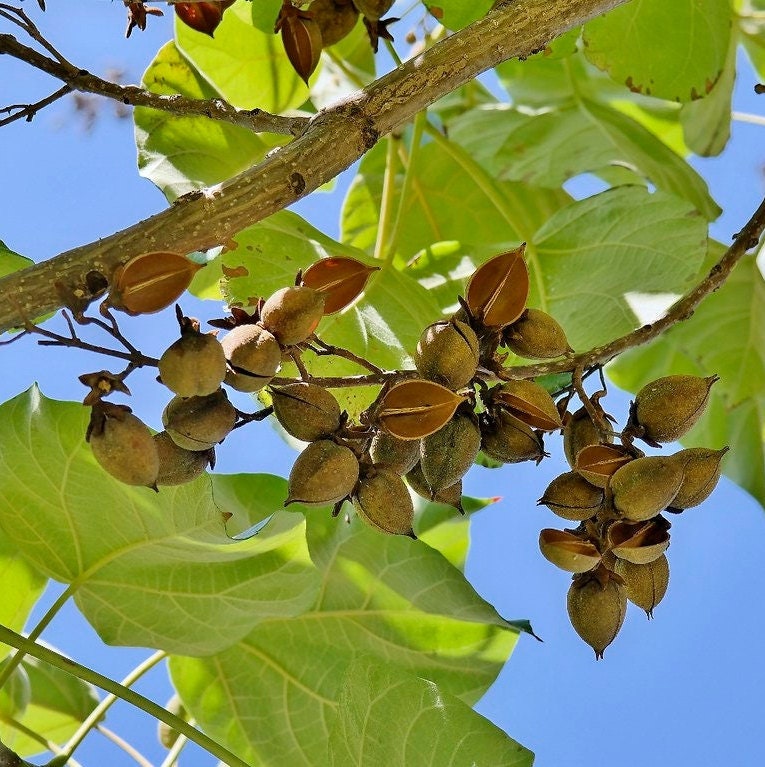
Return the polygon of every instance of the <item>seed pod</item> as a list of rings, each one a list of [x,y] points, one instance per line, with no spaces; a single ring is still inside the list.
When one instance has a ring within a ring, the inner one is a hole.
[[[303,272],[301,285],[310,287],[323,295],[324,299],[323,314],[328,315],[340,311],[357,299],[362,293],[371,274],[381,268],[376,266],[368,266],[354,259],[346,257],[328,257],[315,262]],[[318,2],[333,3],[335,0],[318,0],[311,7],[312,14]],[[354,8],[348,2],[345,8]]]
[[[502,337],[503,344],[514,353],[522,357],[532,359],[550,359],[561,356],[572,351],[562,327],[558,323],[551,315],[539,309],[527,308],[519,318],[504,330]]]
[[[474,318],[484,326],[490,328],[500,328],[516,321],[524,311],[529,291],[529,280],[528,271],[524,260],[525,244],[514,250],[498,255],[481,265],[471,277],[466,287],[465,300]]]
[[[313,0],[309,9],[310,13],[320,29],[323,44],[325,48],[335,44],[346,37],[354,29],[360,13],[350,0],[341,1],[335,0]]]
[[[281,349],[274,335],[259,324],[245,324],[233,328],[223,339],[222,346],[230,368],[227,372],[224,380],[226,384],[239,391],[248,392],[260,391],[278,371],[282,357]]]
[[[496,407],[501,408],[533,428],[545,431],[552,431],[562,428],[562,422],[557,408],[554,401],[548,391],[542,386],[531,380],[512,380],[499,385],[493,388],[490,393],[491,402]]]
[[[605,650],[616,637],[623,623],[626,612],[626,589],[614,578],[609,578],[604,587],[596,577],[586,575],[575,579],[569,589],[567,599],[568,614],[573,627],[579,636],[594,649],[597,659],[602,658]]]
[[[499,410],[493,418],[482,420],[480,427],[482,439],[481,448],[490,458],[505,463],[512,463],[533,460],[538,463],[545,455],[543,441],[541,434],[532,430],[529,426],[503,410]]]
[[[401,476],[405,475],[420,461],[420,442],[416,440],[405,440],[399,439],[379,429],[372,440],[369,450],[373,464],[387,468]]]
[[[325,439],[309,443],[293,464],[288,481],[288,495],[285,505],[295,502],[311,505],[321,505],[338,503],[351,495],[359,477],[359,463],[354,453],[347,447]]]
[[[281,32],[281,37],[286,54],[295,71],[308,86],[308,77],[312,74],[319,62],[322,49],[322,38],[319,26],[313,19],[310,12],[302,11],[288,4],[284,4],[281,9],[274,28],[274,32]]]
[[[546,505],[549,509],[562,518],[573,521],[581,521],[592,518],[601,507],[605,496],[604,491],[588,482],[576,472],[570,471],[555,478],[546,489],[537,505]]]
[[[221,21],[223,14],[228,7],[233,4],[234,0],[195,0],[195,2],[177,2],[173,4],[177,17],[189,27],[212,37],[215,30]]]
[[[461,503],[462,491],[462,480],[449,487],[444,488],[434,494],[428,485],[423,474],[419,462],[406,474],[406,479],[407,483],[412,490],[426,500],[452,506],[458,510],[461,515],[465,513]]]
[[[662,555],[648,564],[635,564],[622,559],[617,560],[614,571],[624,580],[627,598],[634,604],[646,611],[649,619],[653,617],[653,610],[665,596],[668,587],[669,575],[669,567],[666,555]]]
[[[657,379],[645,385],[637,394],[633,407],[630,422],[642,430],[640,436],[650,444],[671,442],[679,439],[686,434],[702,414],[707,404],[711,387],[719,379],[716,375],[705,377],[689,375],[674,375]]]
[[[609,485],[612,495],[614,509],[625,518],[634,521],[645,521],[657,515],[672,502],[682,484],[683,470],[679,464],[664,456],[645,456],[631,461],[619,468],[610,479]]]
[[[426,437],[421,441],[420,458],[420,467],[428,485],[434,493],[451,486],[460,480],[473,464],[481,446],[481,434],[473,417],[458,413],[440,430]]]
[[[314,331],[323,315],[324,300],[322,294],[306,286],[292,286],[278,290],[267,299],[261,310],[261,321],[264,327],[271,332],[284,347],[304,342]]]
[[[226,358],[223,348],[214,335],[200,332],[198,320],[183,316],[179,309],[179,320],[181,328],[181,337],[165,350],[159,360],[159,375],[163,384],[180,397],[205,396],[217,391],[226,376]]]
[[[156,484],[169,486],[184,484],[192,481],[204,473],[208,465],[214,462],[214,452],[212,448],[205,451],[189,451],[178,446],[166,431],[153,435],[154,443],[158,454],[159,466]]]
[[[720,450],[699,447],[684,449],[671,456],[672,460],[679,463],[683,469],[683,481],[677,494],[670,504],[673,509],[685,509],[699,505],[711,495],[719,479],[721,471],[721,460],[729,448],[726,447]]]
[[[608,528],[607,537],[608,546],[615,557],[636,564],[648,564],[663,555],[669,545],[670,539],[668,531],[669,524],[660,517],[655,520],[651,520],[647,522],[631,522],[624,520],[616,521]]]
[[[463,322],[454,319],[449,321],[439,321],[432,324],[425,329],[418,342],[414,356],[415,366],[422,377],[439,383],[453,390],[457,390],[466,386],[475,375],[479,359],[479,340],[470,326]]]
[[[236,411],[223,389],[205,397],[173,398],[162,413],[162,422],[168,434],[179,447],[193,451],[203,451],[208,450],[221,441],[230,433],[236,423]]]
[[[158,725],[158,739],[163,746],[168,749],[172,748],[180,735],[177,730],[163,722],[159,720]],[[189,715],[178,695],[174,694],[165,705],[166,710],[186,721],[189,721]]]
[[[357,9],[367,18],[371,20],[378,20],[394,5],[394,0],[352,0]]]
[[[448,422],[465,398],[434,382],[423,380],[408,380],[395,385],[388,390],[382,399],[376,415],[376,422],[391,435],[404,440],[420,439],[436,432]]]
[[[583,448],[577,453],[574,465],[574,470],[596,487],[605,488],[613,474],[623,466],[634,460],[634,456],[624,448],[618,446],[606,444],[595,444]]]
[[[178,254],[170,252],[150,252],[135,257],[116,269],[112,277],[108,303],[114,308],[132,315],[155,313],[173,304],[189,286],[194,275],[202,266],[193,262]]]
[[[359,483],[353,501],[357,512],[362,519],[373,527],[385,533],[415,537],[413,530],[414,509],[411,496],[402,478],[388,469],[376,466],[373,474],[362,479]]]
[[[563,445],[566,458],[570,466],[574,468],[578,452],[587,446],[601,444],[602,440],[611,441],[610,435],[601,436],[586,409],[583,407],[566,417],[563,433]]]
[[[271,391],[274,414],[287,433],[300,440],[310,442],[329,436],[339,429],[341,422],[341,413],[339,404],[333,395],[327,390],[312,383],[299,382],[279,387],[273,387]]]
[[[595,545],[570,532],[553,529],[544,529],[540,532],[539,541],[540,551],[546,559],[565,571],[573,573],[582,573],[592,569],[598,565],[601,559],[599,551]]]
[[[94,456],[103,469],[119,481],[129,485],[155,487],[159,466],[159,457],[149,428],[125,406],[100,405],[93,408],[86,438],[90,445]]]

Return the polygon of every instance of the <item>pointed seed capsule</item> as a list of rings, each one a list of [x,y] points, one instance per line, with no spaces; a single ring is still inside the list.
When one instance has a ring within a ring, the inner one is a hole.
[[[557,476],[548,486],[538,504],[545,505],[558,516],[571,521],[581,521],[592,518],[602,506],[605,495],[603,489],[597,487],[588,482],[577,472],[571,471]]]
[[[492,459],[505,463],[513,463],[531,460],[538,462],[545,456],[543,440],[541,434],[535,431],[529,426],[505,411],[500,409],[493,418],[482,420],[480,428],[482,439],[481,449]]]
[[[403,480],[391,470],[375,466],[373,475],[363,478],[359,483],[353,501],[358,515],[369,525],[385,533],[414,537],[413,529],[414,509],[411,496]]]
[[[311,383],[299,382],[271,389],[274,414],[287,433],[300,440],[310,442],[330,436],[341,426],[341,409],[336,399],[327,389]]]
[[[354,259],[346,257],[329,257],[320,260],[309,266],[302,274],[302,285],[310,287],[323,295],[324,299],[324,306],[323,311],[325,315],[336,313],[352,303],[361,295],[372,273],[380,269],[375,266],[368,266]],[[312,13],[317,5],[315,1],[311,8]]]
[[[382,430],[378,430],[372,440],[369,450],[372,463],[387,468],[401,476],[405,475],[420,461],[420,440],[402,440],[391,435]]]
[[[652,618],[654,609],[664,597],[668,588],[669,574],[669,568],[667,556],[662,554],[661,556],[647,564],[635,564],[622,559],[617,560],[614,571],[624,580],[627,598],[634,604],[646,611],[648,618]]]
[[[500,328],[516,321],[525,310],[529,289],[529,278],[527,266],[524,260],[525,244],[513,250],[494,257],[486,262],[477,269],[468,282],[465,293],[465,299],[471,313],[482,325],[492,328]]]
[[[418,462],[406,475],[406,481],[410,488],[418,495],[427,500],[451,506],[458,510],[461,515],[465,513],[461,503],[462,493],[462,481],[460,480],[455,484],[434,493],[428,485],[422,472],[420,464]]]
[[[282,346],[289,346],[303,342],[313,333],[322,317],[324,309],[324,299],[321,293],[306,286],[293,286],[279,289],[266,300],[260,312],[262,325],[274,335]]]
[[[574,470],[596,487],[605,488],[613,474],[623,466],[634,460],[634,456],[627,450],[619,446],[607,444],[596,444],[584,447],[577,453],[574,465]]]
[[[573,413],[566,415],[563,431],[563,446],[566,459],[571,467],[574,468],[579,451],[588,446],[601,444],[603,440],[607,442],[611,441],[610,435],[601,436],[597,428],[590,417],[586,409],[582,407]]]
[[[673,509],[686,509],[699,505],[711,495],[719,480],[721,472],[721,460],[729,448],[725,447],[720,450],[698,447],[681,450],[672,456],[672,460],[680,463],[683,469],[683,480],[677,494],[670,504]]]
[[[285,505],[295,502],[311,505],[334,504],[350,496],[359,479],[359,463],[354,453],[347,447],[326,439],[322,439],[311,443],[302,451],[294,463],[288,479],[288,495]]]
[[[271,380],[280,367],[282,356],[281,349],[274,335],[259,324],[245,324],[233,328],[224,337],[221,343],[230,368],[225,375],[225,383],[238,391],[249,392],[259,391]]]
[[[514,353],[519,356],[530,359],[550,359],[564,355],[571,351],[570,347],[563,329],[551,315],[539,309],[527,308],[519,319],[506,328],[503,333],[503,344]]]
[[[163,426],[169,435],[178,446],[187,450],[196,451],[207,451],[227,436],[234,427],[236,420],[236,411],[223,390],[218,391],[205,397],[173,398],[166,407],[162,415]]]
[[[568,591],[567,606],[569,617],[573,628],[582,639],[594,649],[597,660],[602,658],[605,650],[614,640],[622,626],[626,613],[626,589],[614,578],[609,578],[604,587],[596,577],[585,576],[574,579]]]
[[[471,327],[460,320],[453,319],[449,321],[439,321],[432,324],[424,330],[418,342],[414,357],[415,365],[418,371],[423,378],[437,382],[455,391],[466,386],[475,375],[479,359],[479,344],[477,336]]]
[[[581,573],[591,570],[599,564],[601,557],[597,547],[591,542],[569,532],[553,529],[544,529],[540,532],[539,541],[540,551],[546,559],[565,571],[573,573]]]
[[[531,380],[512,380],[504,383],[493,388],[490,395],[491,401],[495,406],[503,409],[533,428],[545,431],[552,431],[560,429],[563,425],[557,408],[554,401],[548,391],[542,386]]]
[[[609,484],[615,510],[625,518],[634,521],[643,521],[654,517],[671,504],[682,483],[683,477],[682,467],[668,457],[660,456],[645,456],[628,462],[616,471],[611,478]]]
[[[420,439],[440,430],[449,420],[465,398],[434,382],[416,379],[401,382],[390,388],[383,397],[376,415],[376,423],[390,434],[400,439]]]
[[[429,487],[435,493],[453,485],[465,475],[472,465],[481,447],[481,434],[473,417],[458,413],[440,430],[422,439],[420,453],[420,467]]]
[[[636,564],[647,564],[663,555],[670,543],[668,524],[661,518],[644,522],[630,522],[626,520],[615,521],[608,529],[607,536],[608,546],[615,557]]]
[[[166,431],[152,435],[158,455],[159,467],[156,482],[158,486],[164,485],[168,486],[184,484],[192,481],[203,474],[214,458],[214,452],[212,448],[205,451],[189,451],[178,446]]]

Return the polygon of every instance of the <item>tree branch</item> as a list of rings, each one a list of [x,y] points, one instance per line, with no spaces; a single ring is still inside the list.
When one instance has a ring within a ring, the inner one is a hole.
[[[197,194],[183,196],[169,209],[106,238],[68,251],[46,262],[0,278],[0,332],[23,324],[23,317],[37,317],[63,306],[56,282],[90,295],[85,276],[93,269],[109,278],[117,266],[146,251],[146,243],[152,243],[152,249],[187,253],[225,243],[240,230],[288,206],[342,172],[384,136],[413,117],[419,111],[489,69],[510,58],[525,58],[544,48],[552,39],[629,0],[499,0],[487,16],[430,48],[352,96],[317,114],[298,139],[237,176]]]

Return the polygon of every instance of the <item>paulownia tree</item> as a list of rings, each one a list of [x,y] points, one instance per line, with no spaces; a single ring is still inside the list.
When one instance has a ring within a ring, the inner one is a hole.
[[[669,518],[709,496],[721,470],[763,501],[762,282],[754,252],[765,224],[765,204],[746,214],[731,244],[710,240],[707,226],[722,212],[686,158],[720,154],[728,140],[737,49],[742,45],[762,73],[765,5],[761,0],[487,0],[396,3],[374,0],[265,0],[126,5],[130,36],[163,12],[176,14],[174,39],[159,49],[138,86],[113,82],[84,70],[46,34],[43,1],[39,11],[0,2],[0,50],[57,81],[49,97],[3,108],[0,124],[27,119],[69,94],[92,94],[132,108],[140,171],[165,193],[170,206],[122,231],[35,264],[0,244],[0,326],[5,343],[67,346],[103,355],[102,369],[82,374],[86,404],[49,400],[35,387],[0,406],[0,562],[12,595],[0,602],[0,765],[51,750],[50,764],[64,765],[118,697],[160,719],[171,765],[189,738],[228,765],[530,764],[533,755],[469,708],[492,683],[528,623],[507,621],[473,591],[463,574],[467,516],[488,502],[462,496],[461,478],[475,461],[490,466],[545,458],[544,441],[562,433],[570,468],[539,495],[570,527],[541,531],[540,551],[573,576],[567,604],[573,626],[599,657],[620,630],[628,599],[650,613],[665,592]],[[38,639],[70,597],[106,643],[152,647],[158,652],[120,684],[64,657]],[[231,428],[263,429],[267,418],[307,445],[285,478],[206,473]],[[169,349],[138,349],[130,340],[130,316],[164,309],[188,290],[200,299],[229,305],[230,315],[192,320],[178,307],[179,341]],[[337,242],[286,209],[357,162]],[[124,405],[127,377],[155,367],[169,394],[163,432],[155,437]],[[166,657],[178,697],[164,709],[130,689],[141,675]],[[68,586],[27,636],[20,633],[48,578]],[[629,413],[608,413],[605,364],[610,378],[637,395]],[[563,185],[584,173],[598,180],[577,200]],[[92,523],[105,504],[121,510],[106,529]],[[642,299],[656,293],[667,298],[648,321]],[[68,691],[64,712],[46,697],[53,688]],[[69,331],[51,330],[45,319],[61,311]],[[389,722],[416,720],[422,725],[404,733]],[[661,452],[662,445],[679,438],[687,449]],[[223,344],[202,327],[211,319]],[[99,703],[92,685],[111,693]]]

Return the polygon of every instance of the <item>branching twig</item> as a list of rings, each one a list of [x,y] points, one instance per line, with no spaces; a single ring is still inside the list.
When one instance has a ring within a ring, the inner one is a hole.
[[[72,87],[65,85],[49,96],[34,103],[28,104],[15,104],[0,108],[0,112],[7,113],[9,116],[0,120],[0,127],[7,125],[18,120],[24,119],[29,123],[38,111],[51,104],[66,95],[72,92]]]
[[[307,346],[318,356],[326,356],[330,355],[340,357],[351,361],[375,374],[384,374],[383,370],[369,361],[344,348],[327,344],[314,335],[310,340]]]

